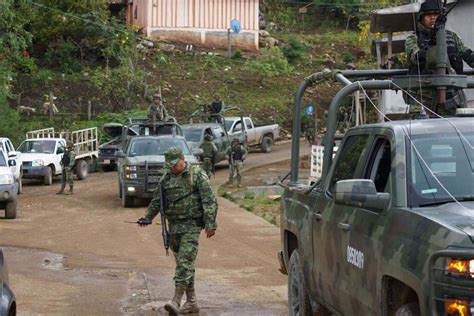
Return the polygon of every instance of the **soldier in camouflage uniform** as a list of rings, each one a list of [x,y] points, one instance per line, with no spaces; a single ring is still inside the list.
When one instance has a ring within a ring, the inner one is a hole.
[[[434,28],[436,21],[440,15],[440,6],[438,0],[428,0],[421,5],[419,15],[416,31],[407,38],[405,45],[409,66],[409,71],[411,75],[427,75],[436,73],[436,36],[434,32]],[[467,47],[456,33],[446,29],[447,47],[451,73],[463,74],[463,59],[470,67],[474,67],[474,54],[472,50]],[[451,114],[453,109],[461,103],[462,95],[458,95],[453,91],[448,91],[448,99],[447,103],[443,109],[439,109],[441,114]],[[436,97],[435,92],[423,94],[424,99],[428,104],[432,104],[436,102]],[[421,111],[421,106],[418,104],[413,104],[410,108],[410,112],[415,113]],[[436,108],[432,109],[438,112]]]
[[[75,157],[76,155],[73,149],[73,144],[71,141],[67,141],[66,145],[66,149],[61,160],[62,172],[62,182],[60,190],[55,194],[64,194],[64,190],[67,184],[69,184],[69,191],[65,194],[73,194],[73,170],[75,163]]]
[[[210,177],[214,170],[214,165],[218,151],[217,147],[216,146],[212,141],[212,136],[208,134],[207,133],[204,137],[204,141],[200,146],[201,149],[203,149],[203,156],[202,154],[203,160],[202,167],[210,179]]]
[[[166,210],[166,217],[169,223],[170,235],[170,246],[175,257],[176,264],[175,277],[175,293],[173,299],[165,304],[165,309],[172,314],[198,313],[199,309],[196,299],[194,286],[195,268],[195,260],[197,255],[200,232],[204,228],[208,239],[215,234],[216,228],[217,203],[208,178],[204,171],[197,166],[188,165],[180,149],[173,146],[165,152],[165,165],[166,171],[160,181],[167,204]],[[158,190],[149,206],[144,218],[139,219],[139,224],[147,226],[149,222],[142,224],[144,220],[152,220],[159,213],[161,201]],[[181,300],[185,291],[187,300],[180,309]]]
[[[160,94],[154,94],[152,98],[153,98],[153,102],[149,105],[148,110],[148,117],[154,122],[160,121],[164,121],[168,118],[168,113],[165,107],[162,103],[162,99]]]
[[[227,158],[229,162],[229,178],[228,185],[232,188],[233,184],[234,173],[237,179],[237,185],[239,188],[242,187],[241,182],[243,166],[243,162],[247,155],[247,151],[245,147],[240,144],[239,138],[234,138],[232,141],[231,146],[227,149],[226,154]]]

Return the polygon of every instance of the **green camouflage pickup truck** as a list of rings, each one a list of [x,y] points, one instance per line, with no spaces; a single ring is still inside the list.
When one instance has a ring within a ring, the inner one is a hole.
[[[333,153],[338,109],[345,97],[358,90],[390,89],[407,87],[411,78],[406,76],[406,70],[317,73],[305,79],[298,90],[295,100],[293,130],[294,138],[292,150],[291,171],[279,184],[285,188],[281,203],[281,228],[282,250],[279,254],[281,271],[288,275],[289,315],[474,315],[474,117],[458,117],[392,121],[353,127],[345,133],[335,157],[324,155],[321,180],[311,183],[298,178],[300,113],[304,90],[323,78],[337,79],[344,86],[331,102],[328,119],[328,139],[323,152]],[[424,76],[423,81],[431,89],[443,83],[444,75]],[[455,75],[455,87],[474,88],[474,80]],[[389,80],[365,80],[352,82],[349,78],[360,76],[393,77]]]

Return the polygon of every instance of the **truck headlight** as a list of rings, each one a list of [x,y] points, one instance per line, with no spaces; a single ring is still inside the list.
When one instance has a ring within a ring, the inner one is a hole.
[[[127,171],[136,172],[137,170],[137,166],[135,165],[128,165],[130,166],[125,166],[125,170]]]
[[[446,315],[451,316],[469,316],[473,314],[474,310],[471,306],[471,302],[468,300],[451,299],[447,299],[445,303],[445,309]]]
[[[474,278],[474,260],[464,260],[452,259],[448,259],[446,268],[448,275],[454,276],[457,277]]]
[[[36,160],[33,160],[32,162],[32,166],[35,167],[43,166],[44,165],[44,161],[43,160],[39,160],[40,159]]]
[[[0,175],[0,184],[4,185],[7,184],[12,184],[14,183],[14,179],[13,175]]]
[[[137,174],[135,173],[127,173],[126,176],[127,179],[137,179]]]

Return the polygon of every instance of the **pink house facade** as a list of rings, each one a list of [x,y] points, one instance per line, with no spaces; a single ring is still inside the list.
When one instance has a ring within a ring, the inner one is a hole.
[[[232,46],[246,50],[253,51],[258,50],[259,12],[259,0],[134,0],[129,2],[128,8],[127,23],[139,27],[149,38],[157,38],[208,47],[227,48],[227,33],[231,20],[238,19],[241,25],[241,33],[232,35]]]

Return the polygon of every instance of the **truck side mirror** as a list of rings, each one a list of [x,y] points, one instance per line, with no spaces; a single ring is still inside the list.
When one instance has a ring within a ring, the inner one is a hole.
[[[117,150],[114,154],[115,157],[120,158],[125,158],[125,154],[124,154],[123,150]]]
[[[374,182],[372,180],[364,179],[352,179],[350,180],[342,180],[337,182],[334,189],[334,199],[336,204],[347,205],[379,212],[386,210],[388,208],[390,201],[390,193],[381,193],[377,192]]]
[[[11,168],[12,167],[16,166],[16,161],[12,159],[8,160],[8,164]]]

